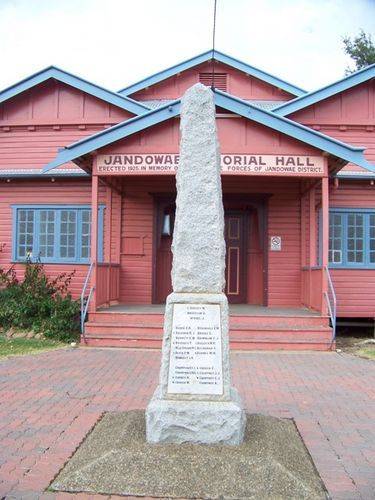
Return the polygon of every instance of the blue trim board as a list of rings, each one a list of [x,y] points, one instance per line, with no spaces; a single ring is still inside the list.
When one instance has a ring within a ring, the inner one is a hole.
[[[118,94],[128,96],[167,79],[183,71],[187,70],[205,62],[215,59],[216,61],[236,69],[279,88],[295,96],[305,95],[306,91],[271,74],[254,67],[223,53],[216,50],[210,50],[166,69],[156,73],[140,81],[120,90]]]
[[[272,112],[267,111],[226,93],[215,89],[214,93],[215,103],[218,106],[280,132],[343,160],[354,163],[370,171],[375,173],[375,166],[371,165],[363,156],[364,148],[351,146],[283,117],[276,115]],[[180,111],[180,100],[176,100],[162,107],[126,121],[70,145],[60,151],[55,159],[44,167],[43,174],[67,162],[76,160],[80,157],[90,153],[118,140],[122,139],[147,128],[179,115]]]
[[[338,93],[342,92],[367,81],[375,77],[375,64],[373,64],[356,72],[340,80],[314,91],[305,94],[292,100],[273,108],[273,112],[281,116],[285,116],[330,97]]]
[[[17,220],[17,211],[22,209],[27,210],[53,210],[60,211],[66,209],[77,210],[78,214],[77,225],[77,231],[76,235],[77,239],[76,244],[80,241],[81,229],[82,229],[80,211],[85,210],[91,210],[91,205],[82,205],[48,204],[44,205],[40,204],[36,205],[28,204],[19,204],[15,205],[11,205],[12,211],[12,247],[11,252],[12,258],[12,262],[24,262],[25,260],[17,258],[18,235]],[[104,215],[105,205],[101,203],[98,208],[98,261],[102,263],[104,252]],[[42,264],[88,264],[91,258],[81,258],[72,259],[66,258],[54,258],[41,259]],[[55,235],[54,242],[55,252],[58,245],[58,230],[59,224],[55,222]],[[38,235],[39,221],[34,219],[34,241],[38,240],[37,233]]]
[[[330,207],[329,211],[332,212],[344,212],[349,213],[347,212],[354,213],[369,213],[374,214],[375,212],[375,208],[361,208],[343,207]]]
[[[1,91],[0,94],[0,103],[5,101],[49,79],[54,79],[64,83],[89,94],[120,108],[124,109],[136,115],[142,114],[151,109],[143,104],[125,96],[106,89],[65,71],[53,66],[50,66]]]

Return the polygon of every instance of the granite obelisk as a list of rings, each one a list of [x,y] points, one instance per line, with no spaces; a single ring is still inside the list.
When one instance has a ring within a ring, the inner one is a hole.
[[[224,216],[221,185],[220,152],[216,125],[213,92],[201,83],[189,88],[182,99],[181,122],[180,162],[176,178],[177,187],[176,214],[172,248],[173,254],[172,278],[173,292],[168,296],[166,305],[160,382],[146,410],[146,423],[147,441],[154,443],[163,442],[178,443],[187,442],[213,444],[238,444],[242,441],[246,418],[238,393],[230,384],[229,344],[228,339],[228,305],[226,296],[223,292],[225,283],[225,259]]]

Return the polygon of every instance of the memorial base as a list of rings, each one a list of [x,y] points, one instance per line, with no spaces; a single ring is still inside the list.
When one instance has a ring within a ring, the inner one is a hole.
[[[230,392],[231,400],[227,401],[194,401],[162,399],[160,387],[158,386],[146,410],[146,438],[149,443],[171,443],[178,444],[185,443],[239,445],[243,440],[246,422],[246,415],[243,409],[240,397],[233,387]]]

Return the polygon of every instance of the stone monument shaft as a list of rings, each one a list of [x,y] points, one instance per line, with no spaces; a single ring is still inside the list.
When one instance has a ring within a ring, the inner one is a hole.
[[[225,253],[224,224],[220,170],[220,155],[215,116],[214,93],[203,84],[196,84],[187,91],[182,100],[181,125],[180,162],[176,180],[177,184],[176,214],[172,248],[173,252],[172,280],[173,292],[168,296],[166,304],[160,382],[146,410],[146,425],[147,441],[154,443],[168,442],[173,443],[187,442],[213,444],[218,443],[239,444],[243,438],[245,423],[245,414],[237,391],[230,384],[229,344],[228,337],[228,303],[224,292]]]
[[[176,177],[177,191],[175,224],[172,247],[173,255],[172,280],[174,292],[222,293],[224,287],[225,259],[224,216],[222,199],[220,155],[215,116],[215,107],[212,92],[202,84],[198,84],[188,90],[182,99],[181,122],[180,162]]]

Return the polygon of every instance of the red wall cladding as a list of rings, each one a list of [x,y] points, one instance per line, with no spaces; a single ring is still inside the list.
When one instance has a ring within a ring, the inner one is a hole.
[[[215,73],[226,74],[226,84],[227,92],[244,99],[286,101],[292,99],[294,96],[265,82],[225,65],[221,63],[215,62]],[[176,99],[182,96],[187,89],[200,81],[200,73],[212,73],[212,63],[205,63],[201,65],[185,71],[166,80],[134,94],[131,97],[138,100],[157,99]]]
[[[33,88],[0,105],[0,169],[15,169],[42,168],[56,156],[58,149],[100,131],[109,126],[130,118],[131,114],[125,111],[60,82],[50,80]],[[68,165],[77,168],[72,163]]]

